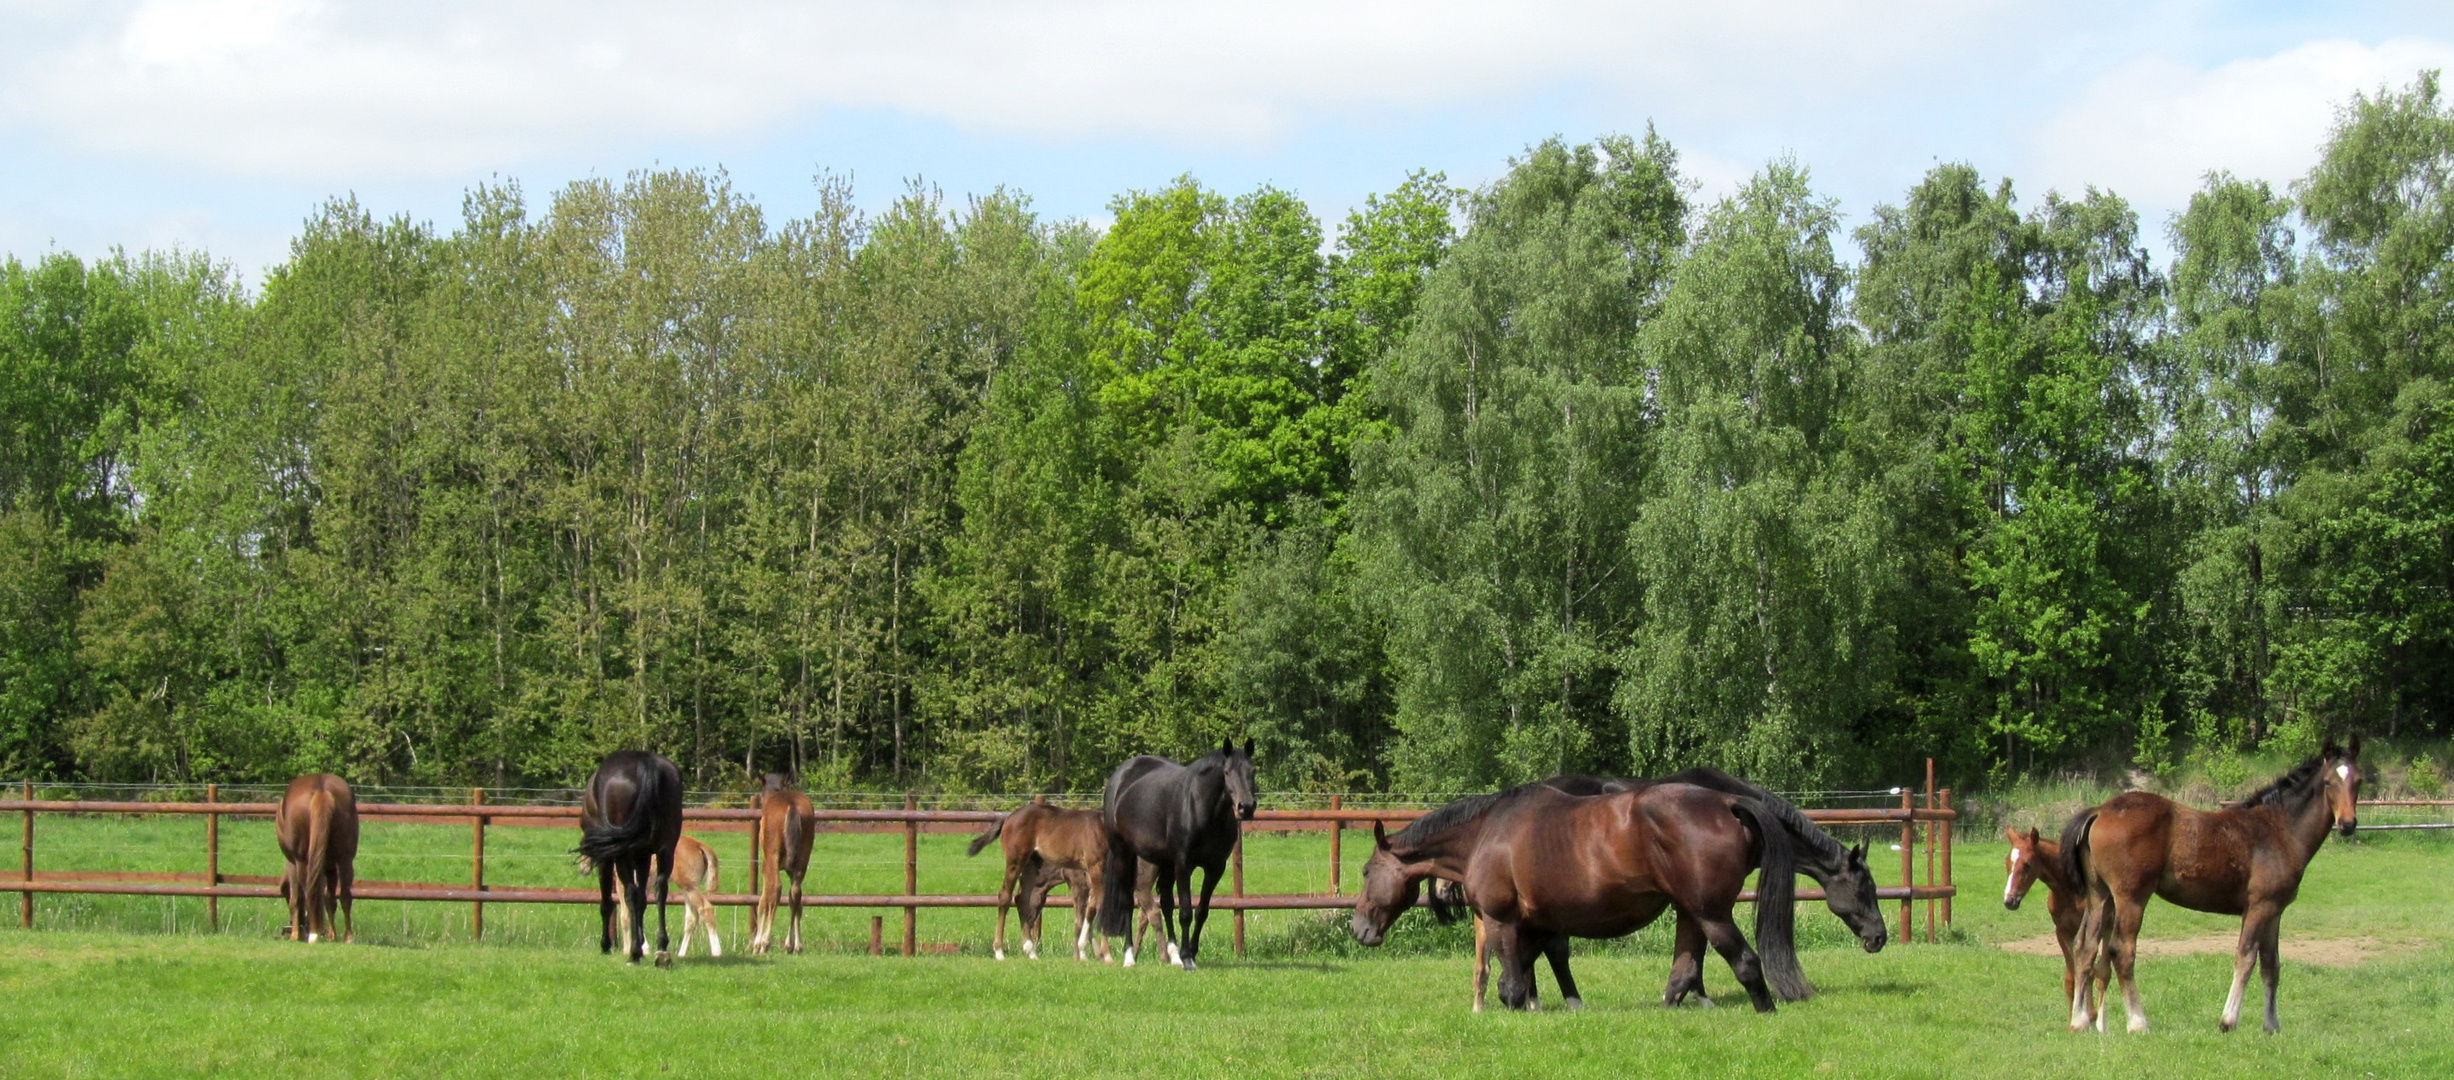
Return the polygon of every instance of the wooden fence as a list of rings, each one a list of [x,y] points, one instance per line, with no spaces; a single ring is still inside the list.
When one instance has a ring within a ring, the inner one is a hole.
[[[220,801],[218,786],[207,785],[205,801],[35,799],[29,782],[15,799],[0,799],[0,813],[19,812],[23,821],[20,880],[0,888],[21,893],[21,926],[33,926],[37,893],[123,894],[205,898],[209,926],[218,927],[220,899],[279,899],[279,878],[220,873],[220,820],[225,817],[270,818],[277,803]],[[471,827],[469,883],[359,880],[352,891],[356,899],[470,903],[470,936],[483,938],[485,905],[507,903],[597,903],[596,889],[488,886],[485,847],[488,828],[531,826],[577,828],[578,806],[495,804],[482,788],[471,789],[466,803],[360,803],[359,819]],[[205,873],[35,871],[36,818],[45,814],[202,816],[206,824]],[[1930,784],[1921,792],[1898,787],[1899,806],[1806,809],[1808,818],[1826,826],[1899,826],[1900,883],[1878,889],[1879,898],[1900,901],[1900,937],[1912,941],[1912,913],[1917,901],[1926,902],[1926,938],[1935,941],[1937,922],[1949,926],[1952,885],[1950,790],[1933,790]],[[918,894],[918,837],[923,831],[976,833],[1003,814],[997,811],[918,808],[916,796],[906,795],[902,809],[816,808],[822,831],[899,833],[903,836],[904,890],[901,894],[810,894],[807,906],[902,909],[902,955],[917,954],[920,908],[993,908],[994,894]],[[1328,832],[1327,893],[1246,894],[1241,844],[1233,854],[1226,895],[1214,897],[1212,907],[1232,913],[1236,951],[1243,952],[1245,911],[1348,908],[1355,900],[1342,889],[1343,831],[1379,823],[1398,828],[1427,812],[1418,808],[1349,808],[1335,795],[1327,808],[1258,810],[1247,832]],[[694,832],[756,832],[759,811],[737,807],[692,807],[683,812]],[[754,906],[756,894],[730,893],[710,896],[717,905]],[[756,836],[750,836],[751,881],[757,881]],[[1821,889],[1801,888],[1798,900],[1821,900]],[[1915,881],[1919,851],[1924,853],[1924,882]],[[1051,896],[1050,906],[1071,906],[1070,897]]]

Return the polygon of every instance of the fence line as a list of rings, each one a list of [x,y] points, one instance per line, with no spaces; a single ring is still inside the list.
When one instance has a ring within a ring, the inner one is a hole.
[[[24,815],[20,880],[0,889],[21,893],[21,926],[32,927],[36,894],[107,894],[205,898],[209,925],[218,929],[219,899],[279,899],[279,878],[220,873],[218,824],[223,817],[267,818],[276,813],[276,801],[223,801],[229,794],[273,793],[279,788],[205,785],[203,801],[124,799],[36,799],[36,784],[20,783],[17,799],[0,799],[0,810]],[[481,940],[488,903],[584,904],[600,902],[596,889],[487,885],[484,874],[486,831],[497,826],[573,827],[581,812],[575,804],[541,801],[567,794],[546,789],[516,789],[507,803],[502,789],[460,789],[454,802],[360,802],[360,820],[471,826],[470,875],[466,887],[438,882],[362,881],[352,891],[357,899],[470,903],[470,936]],[[207,825],[207,871],[203,874],[34,870],[37,814],[203,816]],[[1820,807],[1803,811],[1809,819],[1828,826],[1900,827],[1900,883],[1877,888],[1879,899],[1900,901],[1901,938],[1911,940],[1914,902],[1927,901],[1927,940],[1936,940],[1937,925],[1951,922],[1951,829],[1957,818],[1948,789],[1933,788],[1930,764],[1927,788],[1819,794],[1899,801],[1898,806]],[[805,896],[807,906],[904,910],[903,956],[917,954],[919,908],[993,908],[998,898],[988,894],[923,894],[918,891],[918,835],[922,832],[973,832],[1005,815],[1003,810],[922,808],[917,794],[902,796],[900,807],[820,806],[813,813],[823,829],[851,832],[900,832],[904,838],[904,891],[899,894],[821,894]],[[1246,894],[1241,844],[1234,852],[1228,894],[1214,898],[1212,907],[1232,913],[1237,952],[1243,952],[1244,912],[1259,910],[1320,910],[1352,907],[1354,899],[1342,889],[1342,833],[1370,822],[1399,827],[1427,813],[1426,806],[1353,806],[1343,793],[1326,796],[1327,807],[1259,809],[1245,830],[1272,833],[1326,831],[1330,842],[1326,893]],[[702,805],[685,809],[683,817],[700,831],[750,832],[754,852],[759,811],[747,807]],[[66,793],[134,792],[134,785],[39,785]],[[719,906],[755,906],[755,893],[710,895]],[[1915,880],[1915,854],[1922,847],[1926,856],[1924,882]],[[1800,901],[1822,900],[1823,890],[1805,887],[1795,894]],[[705,801],[730,801],[733,793],[700,793]],[[1050,906],[1072,907],[1073,897],[1050,896]],[[1007,808],[1031,799],[1006,797]]]

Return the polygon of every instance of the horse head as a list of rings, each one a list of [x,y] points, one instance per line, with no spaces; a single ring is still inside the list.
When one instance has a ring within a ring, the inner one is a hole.
[[[1824,882],[1827,908],[1843,921],[1859,939],[1864,950],[1870,953],[1878,952],[1888,943],[1888,930],[1881,909],[1874,878],[1866,858],[1868,847],[1863,843],[1847,849],[1839,869],[1827,875]]]
[[[1220,750],[1223,760],[1223,777],[1226,791],[1231,801],[1234,814],[1239,820],[1252,820],[1258,807],[1252,756],[1254,745],[1249,738],[1246,746],[1239,749],[1231,741],[1223,742]]]
[[[2003,903],[2007,909],[2016,911],[2027,893],[2038,879],[2038,860],[2037,845],[2040,840],[2039,832],[2032,828],[2024,833],[2006,826],[2005,832],[2011,846],[2007,861],[2007,879]]]
[[[1373,827],[1375,847],[1363,869],[1363,883],[1358,893],[1350,927],[1351,932],[1358,942],[1368,947],[1382,945],[1388,929],[1398,917],[1418,902],[1421,892],[1421,877],[1410,873],[1390,847],[1384,825],[1376,820]]]
[[[2335,828],[2347,839],[2356,833],[2358,788],[2363,777],[2358,761],[2360,741],[2356,735],[2347,747],[2339,747],[2329,740],[2321,751],[2322,774]]]

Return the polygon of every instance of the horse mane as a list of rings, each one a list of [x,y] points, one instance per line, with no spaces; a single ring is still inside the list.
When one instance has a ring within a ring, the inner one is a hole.
[[[2313,756],[2237,802],[2236,807],[2244,809],[2267,805],[2283,808],[2286,798],[2298,799],[2307,797],[2312,783],[2320,777],[2325,759],[2321,756]]]
[[[1446,804],[1427,813],[1390,838],[1390,847],[1397,848],[1423,841],[1482,815],[1499,802],[1537,784],[1528,784],[1490,794],[1471,796]]]

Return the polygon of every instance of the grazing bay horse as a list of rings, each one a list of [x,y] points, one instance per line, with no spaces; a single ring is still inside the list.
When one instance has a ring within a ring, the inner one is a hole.
[[[2085,886],[2066,877],[2059,841],[2045,839],[2033,828],[2024,833],[2006,827],[2005,832],[2012,846],[2006,860],[2007,878],[2003,902],[2006,909],[2017,911],[2026,895],[2037,882],[2043,882],[2048,890],[2047,908],[2065,964],[2064,999],[2072,997],[2079,964],[2074,946],[2086,904]],[[2105,985],[2099,981],[2095,988],[2100,996]],[[2101,1014],[2096,1021],[2101,1028]]]
[[[1108,840],[1100,811],[1060,808],[1033,802],[1002,817],[969,844],[968,855],[977,856],[993,840],[1001,843],[1005,871],[998,894],[998,922],[993,944],[993,956],[1004,960],[1008,906],[1022,904],[1022,949],[1025,955],[1037,960],[1042,909],[1049,891],[1055,884],[1068,884],[1074,898],[1076,959],[1086,959],[1103,884],[1101,872],[1107,858]],[[1110,958],[1106,937],[1097,938],[1097,951],[1103,962]]]
[[[1867,953],[1879,952],[1888,942],[1888,932],[1864,844],[1847,846],[1816,824],[1791,803],[1761,786],[1711,767],[1696,767],[1656,779],[1600,779],[1578,776],[1557,776],[1542,782],[1572,795],[1594,795],[1637,790],[1660,784],[1687,784],[1753,800],[1769,819],[1787,832],[1800,871],[1824,887],[1826,907],[1854,933]],[[1757,937],[1767,981],[1781,1001],[1804,1001],[1816,992],[1800,966],[1794,949],[1782,948],[1764,931],[1765,905],[1757,905]]]
[[[351,785],[335,775],[320,773],[297,777],[286,789],[275,813],[276,839],[286,859],[281,888],[291,916],[290,937],[310,942],[333,939],[332,920],[336,903],[345,925],[341,940],[354,944],[354,862],[359,836],[358,819]]]
[[[1110,842],[1106,865],[1121,869],[1140,857],[1156,867],[1155,889],[1161,910],[1168,959],[1187,971],[1195,970],[1201,934],[1215,888],[1240,838],[1240,821],[1251,819],[1257,807],[1250,745],[1237,749],[1231,743],[1186,765],[1151,755],[1137,756],[1120,765],[1106,782],[1101,816]],[[1132,895],[1136,874],[1104,874],[1098,926],[1101,934],[1112,937],[1129,936],[1135,910]],[[1196,866],[1205,871],[1197,910],[1191,895],[1191,875]],[[1132,967],[1136,952],[1129,944],[1123,964]]]
[[[809,797],[792,787],[793,779],[788,774],[768,773],[756,802],[760,811],[759,834],[763,880],[753,918],[749,950],[752,955],[764,955],[770,947],[775,917],[789,878],[790,918],[784,945],[786,953],[795,954],[802,952],[801,931],[803,914],[804,882],[817,824]]]
[[[719,891],[718,877],[719,865],[715,852],[700,841],[685,834],[676,841],[671,887],[678,892],[685,906],[684,925],[677,956],[686,959],[695,928],[703,928],[711,957],[721,958],[722,954],[711,897]],[[627,940],[630,926],[623,883],[618,878],[615,882],[617,904],[615,909],[620,935]]]
[[[2093,967],[2094,983],[2103,984],[2108,966],[2121,978],[2130,1032],[2149,1029],[2133,975],[2137,938],[2146,902],[2156,896],[2191,910],[2243,916],[2231,989],[2219,1025],[2224,1032],[2236,1027],[2251,965],[2260,968],[2266,996],[2265,1031],[2277,1032],[2278,932],[2282,910],[2295,898],[2302,876],[2332,828],[2349,838],[2357,828],[2358,738],[2345,749],[2328,742],[2319,753],[2232,807],[2212,812],[2196,811],[2149,792],[2128,791],[2075,818],[2064,831],[2061,854],[2066,877],[2087,883],[2087,907],[2076,939],[2076,956]],[[2103,1008],[2084,979],[2074,987],[2070,1029],[2084,1030]]]
[[[671,964],[665,911],[676,848],[681,835],[683,791],[678,769],[667,759],[651,752],[624,750],[606,756],[583,791],[581,806],[582,841],[576,851],[598,874],[600,885],[601,951],[612,952],[616,877],[624,884],[624,908],[629,921],[624,948],[627,963],[637,964],[644,953],[644,905],[649,901],[651,880],[658,917],[655,962],[659,967]]]
[[[1732,917],[1747,875],[1761,867],[1762,936],[1793,950],[1795,863],[1788,835],[1754,800],[1680,783],[1592,797],[1573,796],[1539,783],[1462,800],[1428,813],[1392,839],[1379,824],[1350,927],[1359,943],[1379,945],[1395,918],[1418,900],[1425,879],[1456,880],[1479,917],[1500,962],[1500,1000],[1510,1008],[1533,1008],[1533,958],[1564,949],[1567,937],[1621,937],[1651,923],[1666,907],[1677,913],[1676,949],[1665,1005],[1702,995],[1701,956],[1707,942],[1724,957],[1760,1013],[1776,1009],[1759,960]],[[1572,1009],[1582,1002],[1565,979],[1561,991]]]

